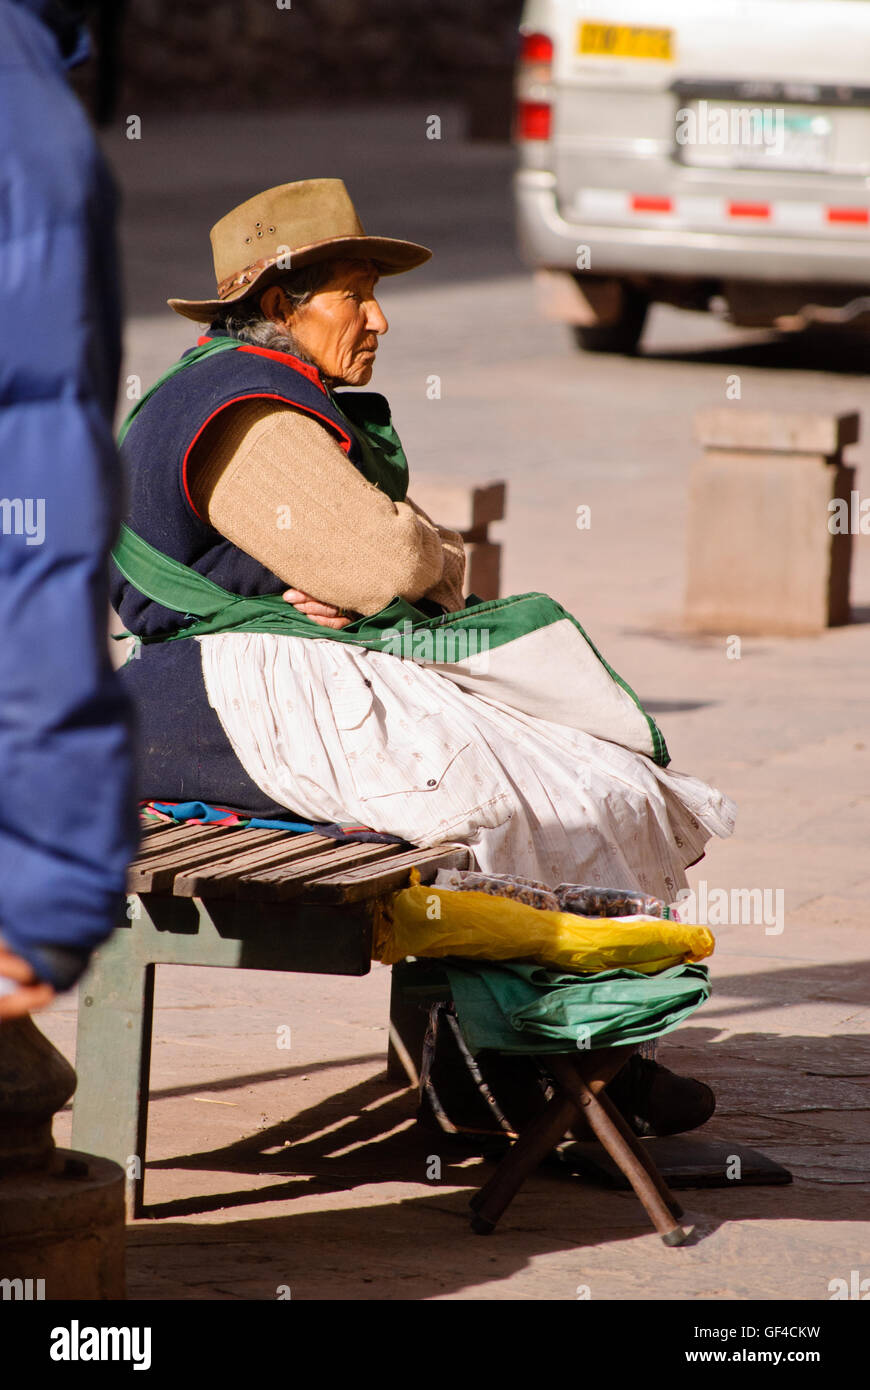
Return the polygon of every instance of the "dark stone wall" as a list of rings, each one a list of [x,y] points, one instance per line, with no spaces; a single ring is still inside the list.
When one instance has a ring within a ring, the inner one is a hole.
[[[289,0],[289,8],[278,8],[285,0],[105,0],[102,18],[94,21],[97,44],[104,56],[104,82],[114,67],[116,109],[131,111],[295,105],[310,103],[403,100],[460,100],[478,108],[509,96],[522,0]],[[93,109],[98,103],[96,69],[76,82]]]

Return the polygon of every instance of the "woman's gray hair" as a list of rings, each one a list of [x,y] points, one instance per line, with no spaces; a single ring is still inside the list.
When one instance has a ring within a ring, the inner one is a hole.
[[[238,302],[230,304],[215,315],[210,326],[251,345],[289,353],[312,365],[317,365],[297,342],[286,325],[269,319],[260,307],[260,296],[255,294]],[[273,283],[283,289],[293,311],[303,307],[323,285],[334,276],[334,263],[327,261],[284,273]]]

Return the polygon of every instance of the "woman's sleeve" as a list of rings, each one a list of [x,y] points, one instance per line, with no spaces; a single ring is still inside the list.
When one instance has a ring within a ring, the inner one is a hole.
[[[464,588],[466,565],[465,545],[460,533],[435,523],[412,499],[408,497],[408,504],[416,514],[436,531],[441,542],[444,558],[444,563],[441,579],[422,596],[439,604],[449,612],[455,612],[465,607]]]
[[[395,503],[363,477],[328,430],[301,411],[260,400],[232,406],[218,416],[198,442],[189,464],[188,483],[195,510],[209,524],[292,586],[343,609],[369,616],[398,596],[415,602],[440,582],[444,568],[444,553],[438,531],[406,503]]]

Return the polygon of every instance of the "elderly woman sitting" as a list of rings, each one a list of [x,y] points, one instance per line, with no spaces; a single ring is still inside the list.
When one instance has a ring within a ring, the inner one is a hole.
[[[339,180],[311,180],[271,189],[230,212],[211,232],[219,297],[210,301],[170,300],[176,312],[212,324],[204,337],[138,404],[124,438],[132,530],[158,551],[237,596],[280,595],[304,616],[299,636],[238,629],[189,640],[156,641],[192,628],[184,595],[168,607],[159,592],[114,571],[114,602],[122,618],[146,643],[123,674],[140,716],[140,795],[149,799],[208,801],[258,815],[290,810],[315,822],[360,823],[421,845],[464,840],[481,869],[610,887],[632,886],[673,901],[711,834],[730,834],[733,809],[723,796],[695,779],[667,769],[662,736],[567,614],[547,631],[569,630],[596,669],[572,684],[570,663],[548,669],[542,643],[526,645],[505,686],[451,667],[406,661],[342,631],[402,599],[421,617],[463,610],[464,553],[460,536],[431,520],[407,496],[407,464],[383,397],[334,389],[367,385],[386,321],[374,295],[379,277],[419,266],[431,253],[411,243],[366,235]],[[625,739],[608,724],[612,705],[621,698],[652,742]]]
[[[211,301],[170,300],[175,311],[211,327],[136,407],[125,429],[130,531],[147,544],[134,564],[122,544],[113,576],[113,601],[127,627],[144,642],[122,674],[139,716],[141,797],[173,801],[202,800],[255,815],[295,813],[310,821],[361,824],[420,845],[465,841],[481,869],[614,888],[634,887],[673,901],[711,834],[729,835],[733,811],[726,798],[695,779],[669,770],[662,736],[570,616],[545,596],[533,595],[485,608],[472,621],[504,629],[505,616],[539,614],[513,652],[505,640],[482,678],[461,662],[404,660],[366,634],[366,620],[409,610],[420,623],[465,610],[462,538],[433,521],[407,496],[408,468],[383,397],[334,389],[367,385],[386,321],[374,295],[379,276],[410,270],[431,254],[413,243],[366,235],[341,181],[310,180],[269,190],[230,212],[211,232],[219,295]],[[284,620],[297,609],[291,632],[234,620],[200,634],[193,595],[203,589],[223,596],[266,597]],[[678,1129],[702,1122],[713,1107],[709,1089],[686,1082],[690,1090]],[[646,1091],[666,1074],[649,1062]]]

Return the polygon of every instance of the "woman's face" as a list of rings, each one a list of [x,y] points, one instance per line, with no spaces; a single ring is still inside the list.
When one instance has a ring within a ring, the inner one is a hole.
[[[265,292],[261,304],[269,317],[285,323],[298,344],[318,367],[327,383],[355,386],[367,385],[372,374],[379,335],[388,331],[388,324],[374,295],[374,287],[379,277],[373,263],[366,261],[340,261],[335,263],[333,276],[301,308],[293,311],[283,291],[277,286]]]

